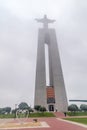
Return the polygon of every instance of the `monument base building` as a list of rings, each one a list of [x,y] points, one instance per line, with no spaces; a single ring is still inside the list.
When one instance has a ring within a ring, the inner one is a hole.
[[[61,65],[59,53],[58,48],[56,36],[55,29],[49,28],[48,27],[48,23],[52,23],[55,21],[53,20],[47,19],[46,14],[43,19],[35,19],[39,22],[43,23],[44,27],[45,28],[40,28],[38,34],[38,43],[37,56],[36,73],[35,90],[35,96],[34,105],[39,105],[43,106],[49,111],[55,111],[55,110],[63,112],[67,111],[68,105],[67,100],[65,87],[64,82],[62,70]],[[50,84],[48,87],[46,84],[46,76],[45,53],[45,44],[49,45],[48,46],[49,60],[49,78]]]

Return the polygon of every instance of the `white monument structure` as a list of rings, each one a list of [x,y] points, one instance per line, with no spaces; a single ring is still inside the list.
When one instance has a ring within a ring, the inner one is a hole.
[[[40,19],[36,19],[37,21],[43,23],[43,28],[40,28],[38,34],[38,43],[37,56],[36,73],[35,90],[35,96],[34,105],[40,105],[46,107],[47,110],[50,111],[55,111],[55,110],[64,112],[68,110],[67,109],[68,106],[66,92],[64,82],[62,70],[61,65],[59,53],[58,49],[56,36],[55,29],[51,28],[48,28],[48,24],[51,23],[52,23],[56,20],[52,20],[48,19],[46,15],[44,15],[44,18]],[[49,78],[50,84],[48,87],[46,84],[46,73],[45,56],[45,44],[49,45],[48,46],[49,60]]]

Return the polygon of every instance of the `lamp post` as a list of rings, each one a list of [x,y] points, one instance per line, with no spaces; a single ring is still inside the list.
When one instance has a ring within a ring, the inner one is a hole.
[[[16,114],[17,104],[15,104],[15,114],[14,118],[16,118]]]

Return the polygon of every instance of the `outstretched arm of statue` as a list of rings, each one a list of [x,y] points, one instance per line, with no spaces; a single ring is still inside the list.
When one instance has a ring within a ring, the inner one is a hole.
[[[48,23],[52,23],[56,21],[56,20],[47,19]]]
[[[38,18],[34,19],[38,22],[43,22],[43,19],[36,19]]]

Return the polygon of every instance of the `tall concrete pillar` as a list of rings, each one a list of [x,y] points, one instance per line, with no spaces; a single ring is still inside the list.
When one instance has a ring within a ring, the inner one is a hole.
[[[46,109],[50,111],[54,111],[55,109],[59,111],[67,111],[67,105],[68,107],[66,92],[64,82],[62,70],[61,65],[60,58],[58,50],[56,35],[55,30],[53,29],[49,29],[48,27],[48,23],[52,23],[55,21],[48,19],[45,15],[43,19],[36,19],[37,21],[43,23],[45,28],[39,29],[38,37],[38,41],[37,58],[36,73],[35,90],[35,96],[34,105],[40,105],[46,107]],[[50,85],[48,86],[46,86],[46,79],[45,56],[45,44],[49,45],[48,46],[49,60],[49,77]]]
[[[46,79],[45,64],[45,51],[44,40],[45,42],[44,37],[44,30],[43,29],[39,29],[38,36],[38,42],[37,57],[36,71],[36,75],[35,88],[35,104],[33,105],[39,105],[46,106],[47,102],[46,104]]]

